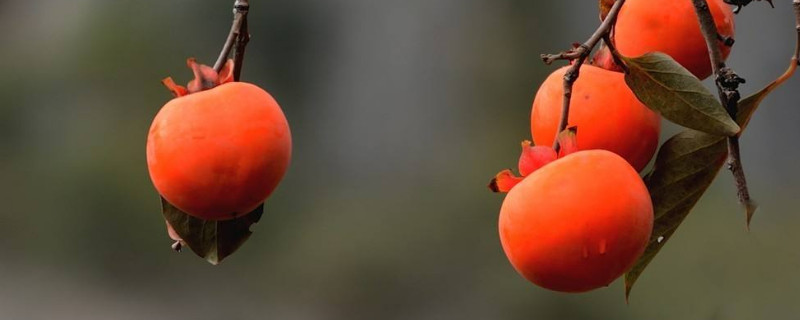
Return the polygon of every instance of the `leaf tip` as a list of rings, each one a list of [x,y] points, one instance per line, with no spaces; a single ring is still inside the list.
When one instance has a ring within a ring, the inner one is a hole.
[[[728,118],[726,122],[726,128],[727,132],[725,133],[729,136],[738,136],[741,132],[742,131],[741,126],[738,125],[733,119],[734,118]]]
[[[209,252],[205,259],[208,262],[212,265],[215,266],[219,265],[224,258],[225,257],[220,257],[220,255],[216,252]]]
[[[758,208],[758,204],[755,201],[749,200],[744,205],[746,212],[746,228],[749,233],[750,230],[752,217],[753,217]]]
[[[631,278],[629,273],[625,273],[625,298],[626,304],[630,305],[630,299],[633,283],[634,282]]]

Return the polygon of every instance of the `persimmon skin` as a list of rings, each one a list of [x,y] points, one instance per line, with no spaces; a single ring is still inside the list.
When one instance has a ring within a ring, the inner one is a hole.
[[[157,114],[150,128],[147,143],[147,161],[151,179],[159,193],[169,202],[186,213],[205,220],[225,220],[235,218],[251,212],[273,192],[287,170],[291,155],[291,136],[287,120],[276,101],[267,92],[252,84],[240,82],[230,82],[205,91],[201,91],[171,100]]]
[[[640,102],[625,83],[623,74],[588,65],[584,65],[581,69],[579,77],[573,86],[568,127],[577,126],[579,150],[603,149],[617,153],[630,162],[637,171],[641,171],[651,160],[658,146],[658,139],[660,132],[660,116]],[[534,99],[531,115],[531,132],[535,145],[549,146],[553,144],[561,117],[563,98],[563,79],[568,67],[562,67],[551,74],[540,87]]]
[[[648,191],[637,172],[620,156],[606,150],[591,150],[577,152],[555,161],[532,173],[509,192],[501,208],[499,220],[499,230],[502,246],[513,267],[525,278],[541,287],[560,292],[584,292],[608,285],[631,267],[646,248],[653,225],[653,209]]]
[[[640,56],[646,53],[658,51],[669,55],[700,79],[706,79],[712,72],[707,46],[701,31],[698,19],[691,1],[674,1],[630,0],[625,2],[618,16],[615,27],[614,42],[618,50],[622,55],[632,57]],[[733,37],[735,32],[734,15],[731,7],[722,0],[708,0],[709,7],[720,35],[727,37]],[[724,60],[730,55],[731,47],[719,41]]]

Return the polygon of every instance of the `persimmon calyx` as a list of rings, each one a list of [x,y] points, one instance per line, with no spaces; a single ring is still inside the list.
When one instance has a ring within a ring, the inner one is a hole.
[[[494,177],[488,186],[490,190],[496,193],[507,193],[517,184],[530,174],[550,163],[558,159],[579,151],[577,144],[577,127],[570,127],[559,134],[558,139],[560,147],[558,154],[551,146],[535,146],[530,140],[525,140],[521,143],[522,151],[518,163],[518,169],[521,177],[516,176],[510,169],[503,170]]]
[[[521,175],[526,176],[537,170],[547,164],[557,159],[557,155],[554,149],[548,146],[534,146],[532,142],[528,140],[524,140],[521,145],[523,149],[518,162],[518,168]]]
[[[574,153],[578,151],[577,140],[577,127],[573,126],[562,131],[557,138],[559,143],[560,148],[558,154],[557,158],[561,158],[570,154]]]
[[[507,193],[515,186],[525,178],[523,177],[519,177],[514,174],[510,169],[506,169],[497,174],[495,178],[493,178],[488,186],[490,190],[496,193]]]
[[[625,72],[625,69],[617,63],[614,58],[613,54],[607,45],[603,42],[598,50],[594,55],[591,60],[590,64],[594,66],[599,67],[606,70],[617,72]]]
[[[197,63],[193,57],[187,60],[187,66],[194,72],[194,79],[189,82],[186,87],[178,85],[169,76],[161,81],[172,93],[175,97],[179,97],[198,92],[211,89],[217,86],[233,81],[233,65],[234,63],[232,59],[228,59],[220,71],[216,72],[213,68],[203,64]]]
[[[557,159],[557,153],[552,147],[546,146],[535,146],[530,140],[526,140],[521,143],[522,151],[518,163],[518,167],[521,177],[516,176],[510,169],[503,170],[494,177],[489,185],[489,189],[497,193],[501,192],[506,193],[510,191],[515,185],[522,181],[525,177],[549,163]]]

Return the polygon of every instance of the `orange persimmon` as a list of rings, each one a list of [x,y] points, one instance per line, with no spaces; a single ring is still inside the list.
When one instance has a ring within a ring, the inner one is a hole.
[[[147,162],[151,179],[158,192],[169,202],[181,210],[195,217],[207,220],[224,220],[238,217],[250,212],[260,205],[274,190],[284,175],[289,165],[291,150],[291,136],[287,121],[280,107],[270,94],[255,85],[242,82],[231,82],[232,61],[218,74],[208,67],[198,64],[191,58],[188,63],[197,77],[185,88],[174,84],[171,79],[165,79],[164,84],[177,96],[161,108],[152,123],[147,140]]]
[[[569,127],[576,126],[580,134],[579,150],[602,149],[615,152],[630,162],[637,171],[642,170],[649,162],[657,149],[660,130],[660,116],[640,102],[625,83],[623,74],[584,64],[580,71],[580,76],[574,84],[572,93],[569,118]],[[564,96],[563,79],[568,67],[562,67],[551,74],[540,87],[534,99],[531,115],[531,132],[535,144],[548,146],[553,144],[561,117]]]
[[[699,22],[692,1],[672,1],[628,0],[623,5],[617,19],[614,31],[614,43],[619,52],[624,56],[635,57],[650,52],[662,52],[669,55],[700,79],[705,79],[711,74],[712,70],[706,42],[701,32]],[[722,0],[708,0],[708,5],[714,19],[716,26],[721,37],[730,38],[734,37],[734,15],[731,7]],[[725,60],[728,56],[732,48],[722,41],[717,41]]]
[[[629,269],[643,252],[648,242],[653,225],[653,209],[648,191],[637,172],[620,156],[606,150],[587,150],[570,154],[543,166],[512,187],[503,203],[499,219],[499,230],[502,246],[511,264],[523,277],[540,286],[552,290],[566,292],[582,292],[606,286]]]

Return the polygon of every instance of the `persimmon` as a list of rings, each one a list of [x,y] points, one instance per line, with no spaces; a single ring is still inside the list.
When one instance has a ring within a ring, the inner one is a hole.
[[[705,79],[711,74],[712,70],[706,42],[701,32],[699,22],[692,1],[673,1],[627,0],[619,12],[614,31],[614,43],[619,52],[625,56],[634,57],[656,51],[666,53],[700,79]],[[731,7],[722,0],[708,0],[708,5],[716,24],[719,34],[724,38],[732,39],[735,31],[734,20],[734,15]],[[725,60],[730,53],[732,47],[723,41],[718,41]]]
[[[158,192],[169,202],[179,209],[198,218],[208,220],[224,220],[239,217],[255,209],[273,192],[288,168],[291,152],[291,137],[287,120],[278,104],[270,94],[253,84],[241,82],[232,82],[232,60],[228,62],[219,74],[209,67],[197,64],[193,59],[189,59],[188,64],[196,76],[187,87],[178,86],[168,78],[163,81],[176,96],[162,107],[154,119],[149,131],[146,150],[148,167],[151,179]]]
[[[576,126],[580,132],[580,150],[602,149],[614,152],[626,159],[639,172],[649,163],[657,148],[660,131],[660,116],[640,102],[625,83],[623,74],[584,64],[580,71],[580,76],[574,84],[570,107],[569,126]],[[531,115],[531,132],[535,145],[552,145],[556,135],[561,116],[563,97],[563,79],[568,67],[562,67],[551,74],[540,87],[534,99]]]
[[[564,292],[582,292],[608,285],[631,267],[646,248],[653,225],[653,209],[648,191],[637,172],[620,155],[604,150],[579,151],[549,163],[529,175],[511,189],[503,203],[499,219],[499,230],[502,246],[511,264],[523,277],[540,286],[552,290]]]

